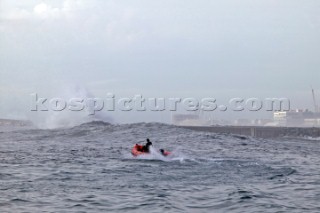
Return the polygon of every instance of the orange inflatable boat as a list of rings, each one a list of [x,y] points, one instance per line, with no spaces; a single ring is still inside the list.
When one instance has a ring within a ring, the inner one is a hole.
[[[150,153],[144,151],[143,146],[143,145],[136,144],[132,149],[131,151],[132,155],[136,157],[136,156],[148,154]],[[167,156],[171,154],[171,152],[163,150],[163,149],[158,150],[160,151],[160,152],[163,156]]]
[[[138,144],[136,144],[132,149],[131,153],[132,153],[133,156],[138,156],[144,154],[148,154],[148,153],[143,151],[143,146]]]

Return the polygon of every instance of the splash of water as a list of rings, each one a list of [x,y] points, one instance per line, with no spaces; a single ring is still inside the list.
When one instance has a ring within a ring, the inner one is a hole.
[[[36,111],[37,115],[33,116],[29,119],[39,128],[44,129],[67,128],[76,126],[81,124],[86,123],[93,121],[101,121],[110,123],[114,120],[103,112],[99,112],[93,115],[89,115],[88,112],[90,109],[87,110],[77,111],[64,110],[62,111],[52,111],[42,112]],[[72,98],[77,98],[86,100],[86,99],[95,97],[89,90],[82,86],[76,85],[68,85],[60,88],[61,92],[58,92],[60,98],[64,100],[69,100]],[[85,107],[90,107],[89,105]]]

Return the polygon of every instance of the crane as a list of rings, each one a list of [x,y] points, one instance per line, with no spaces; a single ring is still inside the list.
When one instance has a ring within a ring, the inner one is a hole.
[[[316,102],[314,90],[311,86],[312,91],[313,101],[316,114],[319,110],[318,106]]]

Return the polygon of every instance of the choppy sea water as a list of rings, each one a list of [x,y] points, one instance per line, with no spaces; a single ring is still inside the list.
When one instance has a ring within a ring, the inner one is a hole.
[[[144,124],[112,125],[100,122],[93,122],[68,129],[44,130],[8,130],[0,132],[0,212],[199,212],[320,212],[320,141],[297,138],[261,139],[224,134],[197,132],[168,125],[154,123]],[[142,143],[149,137],[155,145],[151,155],[137,158],[131,157],[130,150],[135,143]],[[171,157],[165,158],[157,153],[158,148],[164,148],[173,152]]]

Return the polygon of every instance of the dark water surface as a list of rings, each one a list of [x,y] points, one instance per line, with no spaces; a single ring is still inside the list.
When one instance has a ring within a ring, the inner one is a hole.
[[[98,122],[94,122],[69,129],[49,130],[25,130],[1,131],[0,136],[0,212],[170,212],[320,212],[320,141],[314,140],[287,138],[273,140],[250,138],[243,138],[233,135],[198,132],[161,124],[145,124],[111,125]],[[148,136],[154,143],[155,148],[165,148],[173,151],[171,158],[164,158],[156,152],[147,157],[137,158],[130,157],[130,149],[136,143],[142,143]]]

